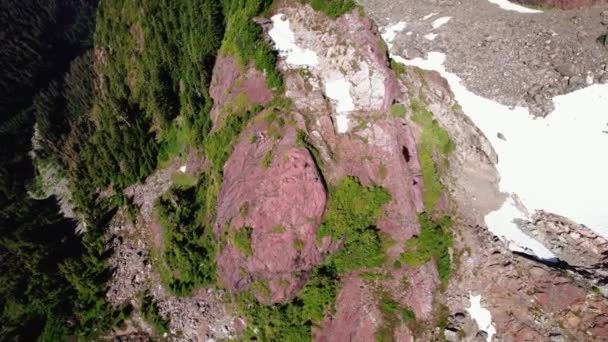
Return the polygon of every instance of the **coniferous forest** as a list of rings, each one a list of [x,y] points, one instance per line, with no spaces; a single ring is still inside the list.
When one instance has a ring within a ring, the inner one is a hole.
[[[204,152],[213,164],[196,189],[174,190],[186,201],[178,213],[161,200],[158,205],[167,225],[179,217],[181,221],[196,218],[194,211],[184,218],[183,208],[199,211],[212,218],[223,166],[244,122],[261,108],[246,110],[247,115],[231,117],[223,128],[212,133],[209,113],[213,105],[208,90],[217,54],[232,54],[241,66],[252,65],[265,74],[268,87],[278,94],[282,89],[282,78],[275,66],[277,56],[252,18],[267,12],[272,0],[103,0],[3,0],[0,4],[1,27],[0,73],[0,231],[0,341],[33,341],[90,340],[103,335],[129,317],[133,307],[112,307],[106,300],[107,283],[110,276],[107,226],[117,209],[131,204],[121,190],[128,186],[142,181],[155,170],[166,165],[192,147]],[[173,292],[182,295],[214,280],[213,241],[194,241],[198,227],[193,222],[187,235],[168,235],[167,262],[190,276],[188,280],[167,279],[167,283]],[[42,190],[42,172],[49,169],[55,170],[56,179],[67,179],[70,205],[77,211],[78,221],[62,216],[58,197]],[[312,0],[312,5],[333,17],[353,8],[354,2],[339,0],[334,7]],[[201,271],[198,266],[202,261],[209,265]],[[155,305],[147,303],[151,316]],[[99,195],[109,189],[110,196]],[[185,261],[179,255],[189,255]]]

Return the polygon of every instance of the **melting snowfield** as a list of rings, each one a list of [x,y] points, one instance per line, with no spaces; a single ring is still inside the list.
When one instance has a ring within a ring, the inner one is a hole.
[[[343,133],[347,132],[349,124],[349,118],[350,114],[355,108],[350,92],[351,84],[342,76],[334,80],[325,80],[325,92],[328,97],[337,102],[336,106],[337,118],[336,122],[338,130],[338,133]]]
[[[492,324],[491,312],[485,308],[481,307],[481,295],[475,295],[469,294],[470,307],[467,310],[471,316],[476,322],[479,329],[487,333],[487,341],[491,341],[493,336],[496,332],[495,328]]]
[[[608,237],[608,210],[604,207],[608,190],[608,158],[603,157],[608,148],[608,84],[591,86],[553,99],[556,110],[546,118],[534,119],[524,107],[509,108],[494,101],[477,95],[466,89],[458,76],[447,71],[444,66],[445,54],[431,51],[426,59],[407,60],[392,54],[393,59],[404,64],[437,71],[447,80],[464,112],[484,134],[488,138],[499,157],[497,168],[501,178],[499,190],[511,195],[501,208],[485,217],[488,228],[496,235],[511,241],[513,250],[530,249],[540,258],[552,259],[554,255],[539,243],[521,232],[513,222],[515,218],[527,219],[536,210],[545,210],[568,218],[585,225],[602,236]],[[396,24],[386,29],[385,40],[395,36]],[[401,22],[397,28],[406,26]]]
[[[290,29],[289,20],[285,18],[283,14],[277,14],[272,17],[273,27],[268,33],[271,38],[274,42],[280,56],[286,57],[286,63],[297,66],[312,66],[318,64],[318,58],[315,52],[307,49],[303,49],[296,45],[294,32]]]
[[[513,11],[521,13],[541,13],[542,11],[530,8],[520,5],[512,3],[506,0],[488,0],[489,2],[497,5],[501,8],[505,10]]]

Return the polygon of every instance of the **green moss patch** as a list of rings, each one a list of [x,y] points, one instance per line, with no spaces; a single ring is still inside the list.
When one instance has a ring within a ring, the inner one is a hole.
[[[429,212],[433,210],[441,195],[444,191],[443,185],[441,184],[436,163],[436,158],[442,161],[446,160],[448,154],[454,150],[454,146],[447,132],[441,127],[437,121],[433,119],[433,115],[422,103],[415,99],[411,99],[412,116],[412,120],[422,128],[422,136],[418,147],[424,185],[424,203],[426,208]]]

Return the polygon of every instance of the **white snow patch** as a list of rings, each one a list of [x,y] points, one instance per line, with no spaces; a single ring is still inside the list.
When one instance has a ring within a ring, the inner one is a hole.
[[[424,36],[424,38],[428,40],[433,41],[437,36],[438,35],[434,33],[430,33]]]
[[[608,85],[595,85],[553,98],[556,110],[545,119],[534,119],[524,107],[511,108],[472,93],[463,86],[459,77],[445,70],[443,63],[446,57],[442,53],[430,52],[426,60],[418,58],[413,60],[397,59],[403,63],[440,72],[448,81],[462,109],[481,130],[491,143],[500,158],[496,168],[501,176],[500,191],[510,194],[516,194],[526,210],[517,208],[508,200],[499,211],[488,215],[486,222],[491,230],[521,244],[512,223],[513,218],[529,218],[528,211],[544,210],[561,215],[587,226],[595,232],[608,238],[608,212],[605,207],[605,198],[608,193],[608,158],[601,157],[608,148],[608,135],[604,132],[608,127]],[[539,257],[547,252],[532,246],[523,246],[533,249]],[[498,138],[498,133],[502,134],[507,141]]]
[[[413,34],[413,33],[414,32],[410,31],[405,34],[408,36],[409,36]]]
[[[423,20],[427,20],[432,17],[438,14],[440,12],[433,12],[423,17]]]
[[[432,25],[434,30],[442,26],[450,21],[451,17],[442,17],[433,21]]]
[[[518,209],[513,198],[509,196],[505,203],[497,210],[490,213],[485,217],[485,221],[490,231],[495,235],[507,239],[511,250],[535,255],[539,258],[547,260],[557,260],[557,257],[547,248],[543,244],[524,233],[513,221],[515,219],[527,219],[520,209]]]
[[[495,234],[509,240],[513,249],[523,248],[531,250],[540,258],[553,259],[552,253],[538,242],[520,231],[512,221],[517,218],[528,219],[530,211],[543,210],[564,216],[585,225],[601,236],[608,238],[608,212],[605,208],[605,197],[608,192],[608,158],[601,157],[608,148],[608,84],[596,84],[580,90],[553,98],[555,109],[546,119],[534,119],[524,107],[511,108],[475,94],[466,89],[458,76],[447,71],[444,66],[445,54],[431,51],[426,59],[407,60],[400,56],[391,54],[391,58],[401,63],[437,71],[448,80],[457,100],[465,112],[489,140],[499,157],[497,167],[500,177],[500,190],[511,195],[501,208],[485,217],[489,229]],[[498,138],[499,132],[506,140]]]
[[[470,306],[467,310],[471,316],[476,322],[480,330],[484,331],[488,334],[487,341],[491,341],[494,334],[496,334],[496,330],[492,323],[491,312],[485,308],[481,306],[481,295],[473,295],[470,292],[469,296]]]
[[[344,77],[344,75],[339,75],[337,78],[325,80],[325,92],[328,97],[336,102],[336,106],[335,108],[337,113],[336,122],[338,130],[338,133],[345,133],[348,129],[350,118],[350,114],[355,108],[353,100],[350,94],[351,85]]]
[[[180,172],[185,173],[187,169],[187,165],[183,165],[179,168]]]
[[[285,57],[288,64],[298,66],[313,66],[318,64],[318,56],[314,51],[307,49],[303,49],[296,45],[294,32],[290,29],[289,20],[282,14],[276,14],[271,18],[273,22],[273,28],[269,31],[269,35],[275,44],[275,47],[278,51],[280,56]]]
[[[389,52],[392,46],[392,43],[397,34],[398,33],[402,32],[405,28],[406,27],[406,23],[402,21],[399,22],[393,25],[388,26],[384,28],[384,33],[380,34],[386,43],[389,50]]]
[[[521,13],[542,13],[542,11],[533,9],[510,2],[506,0],[488,0],[489,2],[497,5],[501,8],[505,10],[513,11]]]

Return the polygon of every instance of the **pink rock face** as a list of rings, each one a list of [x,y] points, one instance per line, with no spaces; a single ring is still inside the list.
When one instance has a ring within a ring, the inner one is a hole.
[[[325,320],[321,326],[322,330],[316,331],[314,340],[319,342],[332,341],[374,341],[376,332],[382,323],[382,316],[378,308],[380,298],[378,293],[380,290],[389,292],[391,298],[402,306],[410,308],[415,312],[417,318],[422,321],[432,318],[433,302],[433,294],[438,285],[436,268],[432,262],[415,269],[405,268],[391,270],[389,279],[379,280],[375,283],[363,280],[354,273],[346,278],[337,298],[335,315]],[[411,333],[405,325],[401,324],[394,331],[396,341],[409,341],[413,340]]]
[[[264,302],[282,302],[293,296],[306,281],[309,271],[324,258],[322,252],[316,245],[316,231],[321,221],[326,202],[326,192],[313,160],[305,148],[295,147],[295,128],[288,127],[279,141],[259,133],[266,129],[266,123],[259,123],[249,127],[236,146],[224,169],[224,179],[218,199],[218,229],[227,229],[229,234],[243,227],[252,227],[251,246],[254,254],[248,258],[230,242],[230,238],[225,242],[218,260],[219,276],[231,291],[244,291],[255,281],[262,281],[270,289],[270,298],[263,298],[258,294],[258,299]],[[268,169],[261,165],[267,151],[272,151],[272,160]],[[256,133],[258,142],[250,143],[250,137]]]
[[[380,313],[377,307],[377,302],[376,297],[372,289],[362,280],[356,276],[353,276],[343,280],[343,286],[336,300],[336,312],[331,319],[324,321],[321,327],[322,331],[316,331],[314,335],[314,340],[320,342],[358,342],[375,341],[375,332],[380,323]]]
[[[210,114],[215,125],[224,118],[218,118],[218,115],[224,106],[240,94],[246,94],[251,104],[264,104],[272,99],[272,92],[267,88],[264,75],[252,67],[246,68],[245,73],[237,63],[234,57],[229,57],[219,56],[216,61],[210,86],[210,94],[214,101],[214,106]]]

